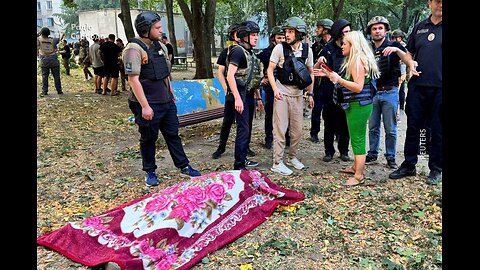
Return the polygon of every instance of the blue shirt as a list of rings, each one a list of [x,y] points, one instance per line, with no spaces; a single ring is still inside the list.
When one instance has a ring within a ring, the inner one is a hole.
[[[442,87],[442,21],[436,25],[431,22],[431,15],[426,19],[418,23],[414,28],[409,37],[408,43],[406,49],[413,55],[413,59],[418,63],[417,71],[421,72],[419,76],[412,76],[410,82],[415,85],[431,87]]]

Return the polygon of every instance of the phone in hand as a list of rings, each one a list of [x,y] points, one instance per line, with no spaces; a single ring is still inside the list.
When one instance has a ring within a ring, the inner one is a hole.
[[[332,71],[325,63],[322,63],[321,66],[323,68],[329,72],[333,72]]]

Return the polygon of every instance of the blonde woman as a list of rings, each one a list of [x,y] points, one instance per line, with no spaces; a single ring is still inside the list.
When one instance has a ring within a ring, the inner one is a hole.
[[[345,57],[340,72],[341,76],[335,72],[330,72],[324,68],[314,70],[314,76],[326,76],[335,84],[334,97],[334,102],[341,105],[346,112],[347,122],[352,147],[354,154],[354,163],[352,167],[348,167],[341,171],[354,175],[348,178],[344,184],[346,186],[355,186],[364,183],[364,175],[366,152],[366,137],[367,123],[373,108],[372,102],[375,91],[372,82],[379,77],[380,73],[370,45],[369,45],[362,32],[358,31],[352,31],[345,34],[342,43],[342,53]]]

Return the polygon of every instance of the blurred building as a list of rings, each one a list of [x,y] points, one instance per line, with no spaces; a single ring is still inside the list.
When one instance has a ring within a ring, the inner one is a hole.
[[[62,12],[60,6],[62,0],[37,0],[37,32],[39,32],[42,27],[48,27],[51,33],[50,37],[59,37],[62,30],[62,24],[59,18],[54,16],[53,14]]]

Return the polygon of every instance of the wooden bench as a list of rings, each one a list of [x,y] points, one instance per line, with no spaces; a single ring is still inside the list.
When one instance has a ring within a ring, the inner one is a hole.
[[[196,112],[188,114],[178,116],[179,124],[180,127],[184,127],[190,125],[199,123],[219,118],[223,117],[224,113],[224,107],[220,107],[222,108],[218,108],[204,111]]]
[[[187,70],[188,68],[188,66],[187,57],[175,56],[174,60],[174,64],[172,65],[172,69],[183,69]]]

